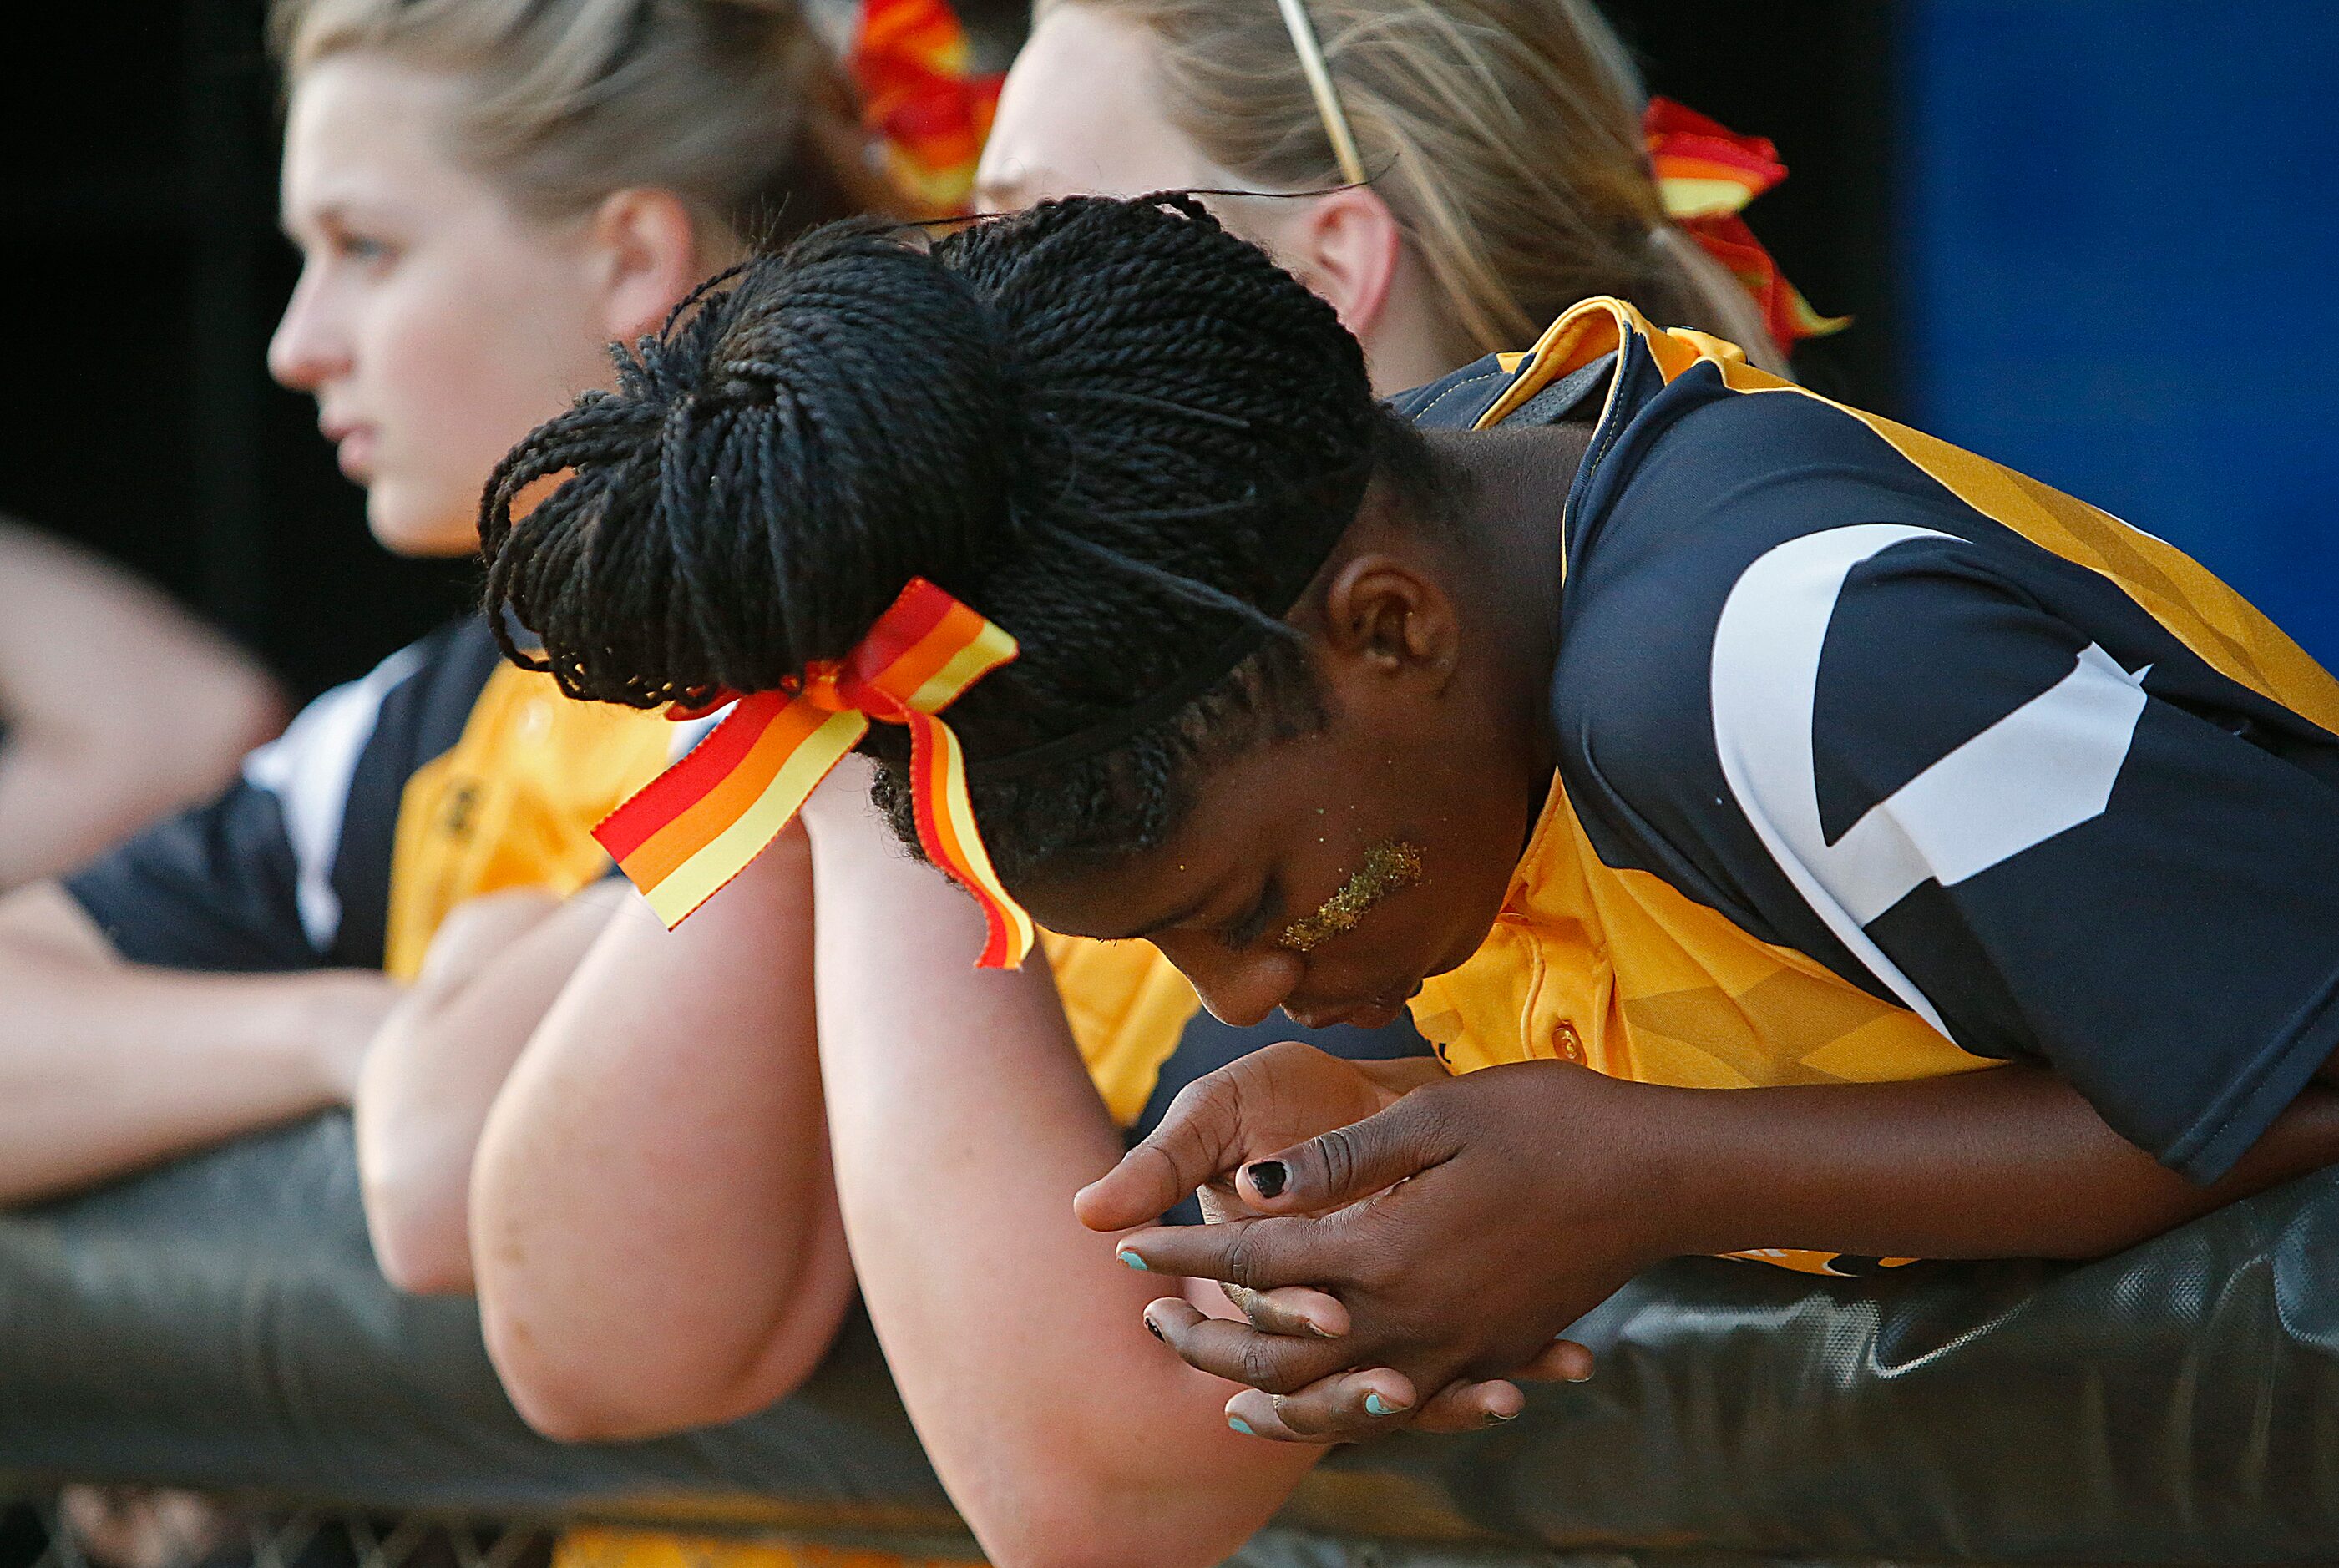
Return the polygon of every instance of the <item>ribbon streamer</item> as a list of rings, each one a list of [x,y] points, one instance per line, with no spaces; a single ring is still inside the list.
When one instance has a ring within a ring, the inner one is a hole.
[[[911,777],[918,835],[928,858],[969,890],[985,913],[988,932],[979,967],[1017,968],[1033,942],[1033,924],[997,878],[977,829],[967,792],[962,749],[939,714],[988,673],[1016,657],[1017,645],[1008,634],[924,578],[913,578],[845,659],[815,663],[797,689],[739,696],[724,720],[690,753],[612,813],[594,834],[671,930],[740,873],[788,824],[809,794],[876,721],[904,725],[912,735]],[[704,704],[673,710],[678,719],[704,715]]]
[[[974,174],[1003,80],[1000,74],[975,73],[965,29],[946,0],[864,0],[848,64],[860,97],[864,128],[875,138],[889,179],[919,218],[963,217],[970,210]]]
[[[1850,324],[1850,317],[1821,317],[1787,280],[1740,214],[1752,199],[1778,184],[1789,173],[1770,139],[1740,135],[1709,118],[1668,99],[1652,97],[1643,116],[1643,133],[1660,196],[1667,214],[1733,275],[1753,298],[1772,339],[1784,354],[1801,339],[1831,334]]]

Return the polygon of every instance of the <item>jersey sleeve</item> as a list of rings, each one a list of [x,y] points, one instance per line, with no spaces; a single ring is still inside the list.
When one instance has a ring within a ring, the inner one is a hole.
[[[2237,683],[2222,682],[2176,645],[2121,636],[2059,608],[2038,584],[2010,581],[1967,543],[1923,529],[1880,525],[1831,529],[1782,545],[1745,571],[1722,610],[1710,667],[1711,723],[1722,778],[1775,875],[1735,879],[1767,922],[1859,982],[1900,1000],[1970,1051],[2044,1060],[2079,1090],[2122,1135],[2198,1182],[2215,1180],[2257,1139],[2339,1045],[2339,775],[2296,733],[2322,734]]]
[[[424,662],[419,644],[390,657],[363,679],[329,691],[304,709],[281,735],[247,756],[240,778],[216,798],[144,830],[64,880],[64,884],[123,957],[143,964],[225,971],[292,971],[344,962],[334,951],[342,922],[342,889],[334,877],[346,838],[375,813],[350,809],[386,698]]]

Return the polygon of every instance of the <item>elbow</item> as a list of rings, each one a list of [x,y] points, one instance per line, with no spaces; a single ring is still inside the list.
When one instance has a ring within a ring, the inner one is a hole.
[[[472,1290],[472,1277],[468,1254],[440,1238],[423,1234],[403,1233],[370,1222],[377,1260],[385,1279],[398,1291],[411,1296],[462,1296]]]
[[[563,1444],[614,1443],[646,1440],[675,1430],[606,1397],[588,1383],[578,1383],[543,1366],[509,1336],[489,1332],[489,1351],[509,1401],[525,1424],[541,1436]]]
[[[233,774],[240,758],[281,733],[288,716],[281,693],[271,678],[240,658],[222,662],[175,689],[153,693],[158,701],[141,713],[124,715],[128,721],[110,738],[115,748],[155,778],[168,782],[176,794],[191,798],[205,794]]]
[[[429,1173],[383,1165],[380,1159],[361,1162],[360,1190],[367,1228],[378,1267],[388,1282],[401,1293],[421,1296],[469,1294],[474,1285],[466,1210],[459,1189]]]
[[[1272,1512],[1270,1507],[1237,1518],[1222,1499],[1199,1498],[1199,1487],[1175,1485],[1176,1478],[1164,1475],[1138,1484],[1079,1475],[1074,1465],[1059,1465],[1004,1507],[983,1508],[979,1502],[961,1504],[994,1568],[1209,1568],[1238,1550]]]
[[[275,737],[283,728],[289,716],[283,696],[276,683],[258,668],[231,667],[215,685],[210,713],[205,715],[209,728],[235,758]]]
[[[518,1415],[540,1435],[567,1444],[639,1441],[744,1419],[787,1397],[818,1367],[844,1319],[854,1293],[850,1268],[841,1258],[834,1268],[808,1267],[777,1316],[734,1350],[724,1351],[679,1326],[668,1327],[637,1320],[615,1323],[595,1317],[587,1302],[562,1301],[558,1318],[539,1323],[489,1283],[481,1292],[482,1326],[489,1357]]]
[[[1172,1415],[1164,1425],[1055,1426],[1022,1445],[1011,1465],[985,1464],[980,1475],[943,1474],[962,1512],[995,1568],[1209,1568],[1234,1554],[1285,1503],[1308,1465],[1289,1464],[1290,1451],[1251,1453],[1267,1445],[1229,1436],[1213,1421],[1208,1434],[1181,1432],[1185,1422]]]

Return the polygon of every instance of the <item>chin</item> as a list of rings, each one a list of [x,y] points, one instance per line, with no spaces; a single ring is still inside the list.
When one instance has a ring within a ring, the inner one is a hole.
[[[1442,975],[1460,967],[1477,952],[1491,933],[1495,922],[1491,917],[1484,927],[1459,934],[1421,973],[1424,980]]]
[[[472,507],[452,508],[442,500],[413,495],[393,480],[377,480],[368,488],[367,518],[370,531],[384,548],[399,556],[411,557],[455,557],[475,553],[479,547],[477,516]]]

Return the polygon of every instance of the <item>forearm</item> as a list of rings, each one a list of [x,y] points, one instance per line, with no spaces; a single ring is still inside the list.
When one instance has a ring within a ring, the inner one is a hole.
[[[209,795],[232,776],[236,760],[281,725],[281,711],[262,687],[239,701],[223,693],[208,693],[200,706],[219,712],[215,721],[199,724],[182,714],[167,725],[147,725],[143,735],[86,735],[38,726],[22,716],[0,714],[10,728],[0,750],[0,892],[69,872],[171,811]]]
[[[2222,1205],[2339,1159],[2339,1092],[2311,1086],[2228,1177],[2208,1188],[2195,1186],[2112,1131],[2077,1091],[2043,1069],[2011,1065],[1947,1078],[1897,1083],[1712,1091],[1625,1087],[1637,1096],[1665,1096],[1670,1104],[1643,1104],[1639,1126],[1663,1129],[1647,1151],[1663,1172],[1655,1188],[1677,1205],[1682,1250],[1722,1252],[1764,1247],[1805,1247],[1868,1256],[2086,1257],[2115,1252]]]
[[[1116,1263],[1110,1239],[1083,1229],[1071,1216],[1071,1195],[1113,1166],[1121,1146],[1071,1043],[1045,969],[1035,956],[1019,974],[973,971],[983,923],[966,894],[904,858],[883,828],[861,814],[827,810],[814,821],[822,1051],[840,1192],[864,1291],[901,1390],[939,1472],[995,1562],[1014,1568],[1034,1563],[1197,1564],[1219,1562],[1271,1514],[1314,1458],[1305,1452],[1269,1452],[1229,1432],[1222,1409],[1230,1386],[1187,1369],[1143,1331],[1142,1307],[1171,1285]]]
[[[548,913],[549,896],[515,912],[518,934],[455,914],[440,937],[487,954],[481,962],[435,950],[413,991],[395,1011],[367,1054],[354,1106],[359,1169],[370,1235],[384,1275],[400,1289],[421,1294],[462,1294],[474,1287],[467,1208],[474,1156],[491,1104],[527,1041],[609,919],[614,901],[590,889]],[[453,973],[440,974],[442,957],[459,961]]]
[[[681,929],[668,933],[638,899],[627,899],[528,1043],[489,1115],[470,1186],[472,1252],[490,1350],[517,1405],[538,1429],[569,1440],[635,1437],[743,1416],[785,1395],[824,1354],[851,1298],[851,1272],[829,1177],[810,998],[809,880],[800,834],[779,843]]]
[[[147,968],[116,961],[70,897],[49,883],[11,894],[0,917],[0,1203],[18,1203],[100,1180],[239,1134],[347,1101],[349,1065],[390,1000],[391,983],[377,973],[338,971],[269,975],[206,974]]]
[[[0,520],[0,716],[10,731],[0,758],[0,890],[64,871],[165,810],[211,793],[232,774],[238,756],[275,732],[283,717],[281,695],[256,665],[149,588],[89,557]]]

